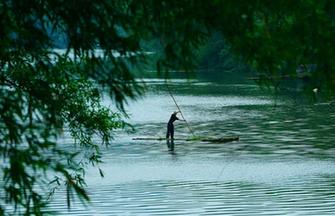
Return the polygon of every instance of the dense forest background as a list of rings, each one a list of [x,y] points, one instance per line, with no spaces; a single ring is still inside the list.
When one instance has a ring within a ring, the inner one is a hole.
[[[197,63],[197,65],[192,71],[187,74],[184,70],[174,71],[170,71],[167,75],[171,77],[188,78],[207,78],[218,81],[233,80],[246,80],[246,76],[252,76],[252,69],[245,64],[239,57],[231,53],[229,45],[225,42],[221,32],[214,32],[204,43],[199,50],[194,50]],[[161,74],[157,74],[156,62],[164,53],[164,48],[160,42],[160,38],[153,38],[142,43],[143,51],[149,53],[149,62],[145,62],[140,70],[134,70],[134,73],[141,78],[159,78],[157,77],[166,78]],[[57,49],[66,49],[68,46],[68,40],[65,35],[59,34],[51,33],[51,28],[49,31],[52,36],[52,40],[54,41],[54,47]]]

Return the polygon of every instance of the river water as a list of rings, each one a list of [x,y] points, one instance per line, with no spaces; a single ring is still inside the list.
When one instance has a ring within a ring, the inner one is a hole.
[[[142,98],[127,105],[127,109],[130,116],[129,122],[135,127],[136,131],[130,134],[123,132],[118,133],[111,146],[104,149],[104,163],[101,167],[104,171],[105,177],[101,179],[96,169],[89,169],[87,175],[88,191],[92,201],[86,207],[78,201],[67,211],[65,193],[58,191],[50,207],[61,215],[335,215],[335,135],[334,131],[335,107],[325,104],[305,104],[291,97],[281,96],[275,101],[273,96],[261,91],[258,86],[251,84],[224,84],[194,80],[188,81],[181,79],[170,81],[170,87],[178,103],[195,134],[201,136],[240,136],[240,141],[222,144],[176,141],[174,151],[169,150],[165,141],[148,141],[132,140],[133,137],[164,137],[166,129],[166,123],[171,113],[177,109],[168,93],[164,80],[152,79],[148,81],[148,93]],[[175,122],[175,138],[189,137],[190,133],[185,123]],[[111,103],[106,99],[106,105]]]

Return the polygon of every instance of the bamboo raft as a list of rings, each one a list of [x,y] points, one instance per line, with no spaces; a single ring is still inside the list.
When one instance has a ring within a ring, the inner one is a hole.
[[[178,138],[172,139],[175,141],[198,141],[203,142],[220,143],[224,143],[229,142],[236,141],[240,140],[238,136],[232,136],[230,137],[221,137],[217,138],[213,137],[198,137],[182,138]],[[169,140],[173,140],[162,137],[136,137],[132,139],[135,140],[139,140],[158,141]]]

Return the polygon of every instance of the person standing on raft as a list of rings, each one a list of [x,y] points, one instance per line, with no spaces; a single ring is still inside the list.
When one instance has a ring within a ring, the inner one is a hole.
[[[166,139],[169,139],[170,135],[172,140],[174,139],[174,127],[173,122],[177,120],[184,121],[186,120],[179,119],[177,116],[178,113],[180,113],[180,111],[176,111],[174,112],[173,112],[171,116],[167,125],[167,128]]]

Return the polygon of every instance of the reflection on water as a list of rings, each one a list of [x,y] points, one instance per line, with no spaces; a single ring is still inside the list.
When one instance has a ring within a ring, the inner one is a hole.
[[[174,147],[175,143],[174,145],[174,140],[168,140],[170,139],[166,140],[166,142],[168,150],[174,153]]]
[[[168,118],[176,108],[163,83],[159,80],[153,80],[149,86],[149,92],[143,99],[132,103],[127,108],[132,117],[129,121],[137,128],[134,134],[119,134],[111,147],[104,150],[105,163],[101,166],[105,173],[105,178],[101,179],[96,170],[89,170],[87,175],[88,187],[93,202],[85,207],[79,203],[72,208],[69,213],[66,209],[66,199],[61,190],[56,196],[50,208],[64,215],[223,215],[335,215],[335,168],[334,127],[335,113],[334,108],[327,105],[316,106],[299,104],[285,97],[280,98],[275,108],[273,98],[261,93],[255,85],[222,85],[192,81],[192,85],[182,81],[176,82],[171,86],[184,115],[197,135],[210,136],[237,135],[241,137],[239,142],[220,144],[181,141],[175,140],[173,144],[165,141],[154,141],[132,140],[131,137],[154,136],[164,137]],[[175,138],[190,136],[189,131],[183,122],[175,122]]]

